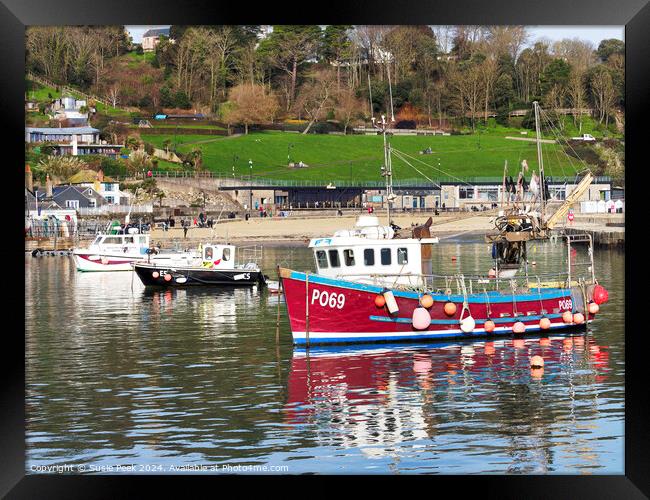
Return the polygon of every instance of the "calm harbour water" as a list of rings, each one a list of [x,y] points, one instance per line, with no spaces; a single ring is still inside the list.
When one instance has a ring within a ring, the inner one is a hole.
[[[280,308],[280,339],[276,342],[277,296],[255,289],[204,289],[148,290],[130,273],[77,273],[70,257],[26,258],[26,363],[27,473],[37,473],[58,465],[71,465],[73,472],[156,473],[208,472],[303,473],[521,473],[622,474],[624,470],[624,254],[620,251],[595,251],[596,273],[611,295],[587,333],[489,341],[312,348],[309,352],[292,346],[285,305]],[[453,242],[435,246],[434,267],[449,272],[456,267],[485,272],[490,266],[489,248],[483,243]],[[314,268],[307,248],[266,247],[263,268],[274,280],[276,263],[302,270]],[[540,270],[556,266],[565,256],[560,246],[545,245],[528,251]],[[544,370],[530,371],[529,357],[538,353],[545,358]]]

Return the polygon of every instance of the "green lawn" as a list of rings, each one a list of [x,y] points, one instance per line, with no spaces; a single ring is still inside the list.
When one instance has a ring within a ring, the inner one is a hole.
[[[383,140],[381,136],[364,136],[306,135],[278,132],[261,132],[239,137],[215,137],[191,135],[177,135],[175,139],[178,152],[188,152],[194,147],[202,148],[205,168],[211,171],[232,174],[233,156],[239,156],[234,162],[236,175],[250,175],[249,160],[253,161],[252,175],[281,179],[339,181],[344,180],[381,180],[379,169],[383,160]],[[417,158],[409,162],[423,174],[394,157],[393,162],[394,180],[423,178],[422,174],[433,179],[451,176],[464,178],[473,177],[501,176],[507,159],[510,173],[515,178],[522,160],[526,159],[531,169],[538,169],[535,143],[505,139],[503,135],[485,133],[480,135],[444,136],[394,136],[391,141],[393,148]],[[543,144],[545,172],[551,176],[574,175],[579,163],[574,159],[569,160],[557,144]],[[143,133],[143,139],[161,148],[165,138],[174,141],[174,135],[147,135]],[[297,169],[287,167],[287,153],[290,146],[291,161],[308,163],[308,168]],[[420,156],[419,151],[431,146],[434,154]]]
[[[33,101],[40,102],[49,102],[53,99],[61,98],[61,93],[57,91],[51,87],[44,86],[36,82],[26,79],[25,82],[28,99]],[[50,99],[49,95],[53,96]]]

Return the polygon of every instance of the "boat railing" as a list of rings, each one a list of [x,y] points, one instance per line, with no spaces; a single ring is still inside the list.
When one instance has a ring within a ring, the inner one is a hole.
[[[249,245],[245,246],[237,246],[237,265],[245,265],[251,263],[255,263],[259,265],[263,257],[263,245]]]
[[[568,271],[559,273],[543,273],[532,275],[524,275],[507,278],[490,277],[483,275],[466,275],[461,274],[449,275],[419,274],[352,274],[338,275],[337,278],[368,283],[393,289],[400,289],[426,292],[463,295],[465,293],[473,294],[493,291],[504,292],[515,292],[523,289],[566,288],[577,286],[581,283],[592,283],[591,275],[581,277],[573,276],[571,280]]]

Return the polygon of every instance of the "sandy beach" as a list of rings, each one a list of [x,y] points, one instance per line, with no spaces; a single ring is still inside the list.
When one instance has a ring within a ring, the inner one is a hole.
[[[222,221],[212,229],[192,227],[188,230],[186,239],[207,241],[218,239],[226,239],[232,242],[304,242],[315,237],[332,235],[337,230],[354,228],[357,216],[347,215],[337,217],[265,218],[254,217],[248,220]],[[432,236],[449,237],[470,232],[484,232],[493,228],[490,216],[478,216],[460,219],[455,215],[433,217]],[[177,226],[166,231],[156,229],[152,231],[152,240],[159,241],[184,239],[183,229]],[[403,228],[410,227],[412,223],[420,224],[425,223],[429,215],[398,215],[394,217],[394,223]],[[380,216],[380,222],[385,222],[385,216]]]

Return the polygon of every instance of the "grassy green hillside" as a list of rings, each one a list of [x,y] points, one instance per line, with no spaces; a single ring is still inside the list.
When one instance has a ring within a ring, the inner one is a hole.
[[[180,152],[187,152],[196,147],[202,148],[205,169],[231,175],[234,161],[236,175],[250,175],[249,160],[253,161],[252,175],[279,179],[326,180],[379,180],[379,169],[383,159],[383,141],[382,136],[338,135],[306,135],[278,132],[261,132],[238,137],[218,137],[187,135],[142,135],[142,139],[160,147],[165,139],[170,139]],[[449,176],[470,177],[501,176],[507,159],[511,175],[515,176],[522,160],[526,159],[531,169],[538,169],[535,143],[505,139],[505,135],[516,135],[503,130],[499,136],[493,133],[449,136],[394,136],[391,141],[392,147],[418,159],[409,161],[430,179]],[[543,144],[546,175],[574,175],[578,162],[565,156],[558,144]],[[395,180],[423,177],[414,169],[394,157],[393,163]],[[293,162],[304,161],[308,168],[288,168],[287,153]],[[422,155],[418,152],[430,146],[434,154]]]

